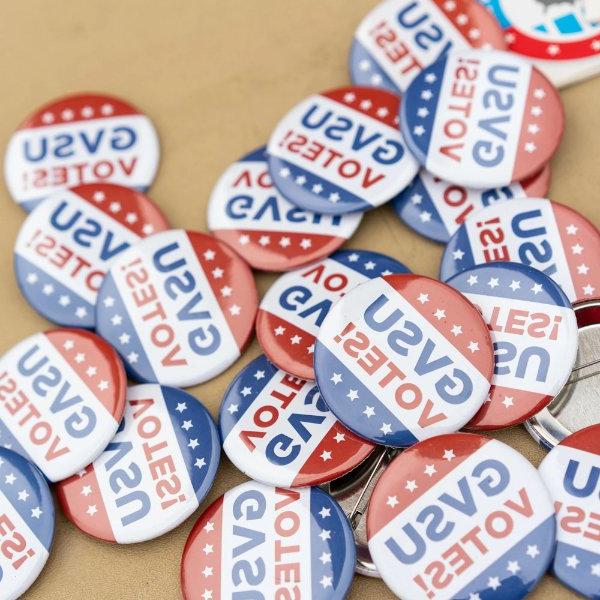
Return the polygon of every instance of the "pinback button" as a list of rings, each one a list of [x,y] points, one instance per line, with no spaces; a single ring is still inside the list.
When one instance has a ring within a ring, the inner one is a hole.
[[[355,211],[364,211],[389,201],[408,185],[418,171],[418,163],[408,150],[398,127],[399,97],[387,91],[364,87],[344,87],[313,95],[297,105],[279,122],[268,143],[269,169],[274,184],[282,195],[300,208],[317,212],[339,214]]]
[[[56,329],[30,336],[13,347],[0,358],[0,381],[4,394],[0,409],[0,442],[26,457],[39,467],[49,481],[56,482],[69,477],[91,462],[99,455],[114,436],[123,413],[126,387],[125,372],[117,354],[111,346],[98,336],[80,329]]]
[[[556,86],[564,86],[592,76],[600,72],[600,16],[598,5],[594,0],[582,0],[582,2],[564,2],[552,0],[539,0],[525,4],[514,3],[509,0],[482,0],[483,4],[494,14],[505,31],[505,37],[510,50],[529,58]]]
[[[14,250],[14,267],[19,286],[28,302],[44,317],[62,326],[93,328],[95,324],[95,308],[97,293],[107,268],[115,257],[142,238],[169,227],[167,221],[153,202],[145,195],[129,188],[111,184],[86,184],[75,188],[56,191],[32,211],[21,227]]]
[[[450,49],[485,48],[506,49],[506,44],[502,31],[495,18],[477,2],[473,0],[389,0],[381,3],[364,18],[356,31],[350,53],[350,75],[355,85],[380,87],[397,94],[404,92],[417,74],[425,67],[433,63]]]
[[[481,407],[489,392],[494,360],[491,339],[485,323],[476,308],[461,294],[447,285],[426,277],[414,275],[391,275],[371,280],[353,289],[334,305],[324,320],[318,333],[314,361],[317,384],[326,403],[339,420],[357,434],[376,443],[396,447],[409,446],[422,439],[457,430],[467,423]]]
[[[264,355],[255,359],[237,375],[226,392],[221,405],[219,427],[225,453],[238,468],[254,480],[277,486],[309,486],[331,481],[354,468],[374,450],[374,446],[347,430],[332,414],[322,399],[314,382],[301,379],[275,368]]]
[[[571,375],[564,387],[551,403],[524,424],[534,439],[547,449],[551,449],[566,437],[583,428],[600,423],[600,406],[598,402],[598,378],[600,374],[600,302],[592,301],[574,305],[578,326],[578,351]]]
[[[393,206],[399,217],[411,228],[421,235],[438,242],[447,243],[451,237],[468,216],[485,207],[497,202],[526,197],[543,197],[548,193],[550,182],[550,168],[547,164],[541,171],[527,180],[498,188],[483,190],[465,187],[443,181],[422,169],[409,186],[394,199]]]
[[[336,499],[348,518],[353,529],[357,556],[355,571],[360,574],[371,577],[380,577],[369,553],[366,534],[366,513],[372,492],[381,474],[398,452],[396,449],[378,446],[373,453],[352,471],[322,487]]]
[[[203,382],[221,373],[238,358],[251,339],[258,301],[252,273],[244,261],[226,244],[206,234],[182,230],[168,230],[145,239],[124,252],[112,263],[99,292],[96,308],[97,331],[115,347],[123,359],[131,377],[142,382],[158,382],[166,385],[189,386]]]
[[[212,233],[235,249],[253,268],[270,271],[286,271],[322,258],[334,251],[354,234],[362,218],[362,213],[356,212],[343,215],[327,215],[301,209],[290,203],[273,186],[268,172],[266,147],[261,147],[250,153],[232,165],[224,172],[212,192],[208,208],[208,226]]]
[[[196,510],[212,486],[219,463],[220,447],[217,430],[209,413],[196,398],[181,390],[154,384],[136,385],[128,389],[125,414],[117,433],[104,452],[91,464],[76,475],[57,486],[57,495],[66,516],[80,529],[93,537],[106,541],[124,544],[140,542],[158,537],[178,526]],[[129,472],[134,489],[113,484],[124,474]]]
[[[522,199],[516,202],[491,205],[468,217],[451,238],[444,251],[440,267],[440,279],[446,280],[454,275],[475,265],[498,261],[524,262],[548,275],[559,284],[571,302],[590,299],[600,295],[600,265],[595,258],[600,255],[600,233],[590,221],[569,207],[544,199]]]
[[[558,147],[564,128],[564,113],[560,97],[551,83],[524,58],[506,52],[473,50],[450,53],[422,71],[414,80],[404,95],[401,110],[401,130],[410,149],[423,166],[433,175],[451,183],[472,188],[502,187],[534,175],[548,162]],[[501,97],[507,100],[502,102],[489,99]]]
[[[499,429],[521,423],[545,407],[561,389],[569,377],[577,352],[577,321],[570,302],[559,286],[541,271],[519,263],[502,262],[477,266],[454,276],[447,283],[461,292],[479,309],[489,328],[495,352],[495,368],[489,397],[475,416],[467,425],[468,429],[485,430]]]
[[[0,520],[2,535],[2,552],[0,552],[0,599],[5,600],[16,600],[33,584],[46,564],[53,541],[55,524],[55,511],[52,497],[48,484],[39,470],[25,458],[6,448],[0,446]]]
[[[159,163],[159,144],[157,134],[151,120],[129,103],[111,96],[94,94],[76,94],[58,99],[45,105],[26,119],[10,139],[4,160],[4,169],[7,186],[14,200],[28,212],[54,191],[89,183],[113,183],[143,191],[147,189],[154,179]]]
[[[600,598],[600,546],[598,542],[598,476],[600,472],[600,425],[594,425],[581,430],[569,436],[549,452],[540,465],[539,472],[554,502],[558,525],[556,550],[552,570],[558,579],[577,592],[588,598]]]
[[[367,536],[371,555],[385,583],[404,600],[471,598],[514,600],[525,597],[544,575],[554,553],[556,526],[553,507],[547,491],[535,468],[519,453],[507,445],[480,435],[456,433],[425,440],[406,450],[392,461],[377,483],[367,512]],[[445,524],[434,529],[430,525],[434,521]]]
[[[271,286],[261,301],[256,322],[257,337],[267,357],[282,370],[305,379],[315,379],[313,360],[315,339],[320,326],[332,305],[354,287],[373,278],[394,273],[410,273],[406,266],[392,258],[375,252],[354,250],[341,250],[320,262],[283,275]]]
[[[345,515],[335,500],[319,488],[286,489],[249,481],[228,491],[205,511],[192,529],[183,552],[181,567],[181,583],[184,600],[200,600],[242,597],[251,598],[310,598],[314,600],[341,600],[346,597],[352,581],[355,561],[355,552],[352,531]],[[236,574],[252,569],[253,576],[248,578]]]

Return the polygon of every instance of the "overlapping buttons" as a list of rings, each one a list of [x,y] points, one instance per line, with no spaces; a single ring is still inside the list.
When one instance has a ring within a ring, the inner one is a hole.
[[[115,437],[100,456],[90,465],[71,478],[60,483],[57,488],[58,498],[67,517],[81,530],[101,540],[120,543],[135,543],[155,538],[178,526],[197,509],[212,485],[219,463],[220,447],[217,430],[209,413],[197,399],[184,391],[154,384],[129,387],[124,418]]]
[[[335,500],[318,488],[284,489],[249,481],[231,489],[206,509],[192,530],[183,553],[181,568],[182,589],[184,600],[199,600],[240,597],[307,598],[314,600],[343,600],[348,593],[354,572],[355,552],[352,530],[345,515]]]
[[[112,96],[95,94],[77,94],[58,99],[43,106],[24,121],[10,139],[6,153],[4,165],[5,180],[13,199],[28,211],[56,190],[73,187],[86,183],[113,183],[143,191],[147,189],[155,177],[159,160],[159,144],[157,134],[151,121],[128,102]]]
[[[95,459],[113,438],[124,410],[126,378],[122,364],[113,348],[98,336],[79,329],[56,329],[28,337],[6,352],[0,360],[0,384],[2,391],[0,402],[0,438],[3,443],[34,462],[49,480],[55,482],[71,476]]]
[[[399,97],[387,91],[364,87],[344,87],[311,96],[294,107],[279,123],[272,134],[268,144],[269,168],[274,184],[283,196],[298,207],[317,212],[339,214],[355,211],[363,211],[380,205],[390,200],[409,184],[418,171],[418,163],[407,148],[398,127]]]
[[[524,58],[505,52],[471,50],[450,53],[422,71],[411,84],[403,98],[401,109],[401,129],[409,148],[422,165],[432,174],[446,181],[468,187],[479,188],[502,187],[532,176],[543,168],[557,149],[564,129],[564,114],[561,100],[556,90],[546,78]]]
[[[264,356],[260,356],[247,365],[235,378],[225,393],[221,406],[219,425],[224,451],[230,459],[242,472],[256,480],[273,485],[288,486],[316,485],[333,480],[354,468],[374,450],[374,446],[346,429],[330,412],[314,383],[290,375],[272,365]]]
[[[361,221],[363,215],[358,212],[341,215],[320,214],[298,208],[285,199],[274,187],[267,169],[267,154],[264,146],[248,154],[228,168],[222,175],[212,192],[208,207],[208,227],[215,236],[229,244],[254,268],[271,271],[286,271],[317,260],[333,252],[354,233]]]
[[[256,322],[257,337],[265,353],[272,362],[283,370],[305,379],[315,379],[313,364],[315,337],[332,305],[356,286],[375,277],[396,273],[410,272],[404,265],[394,259],[378,253],[358,250],[342,250],[319,262],[281,276],[269,289],[261,302]]]
[[[17,281],[26,299],[36,310],[50,321],[63,326],[91,328],[95,327],[95,309],[97,294],[107,269],[114,259],[141,239],[169,227],[165,217],[148,197],[131,189],[111,184],[87,184],[74,188],[54,192],[30,214],[21,227],[14,250],[14,265]]]
[[[205,381],[223,371],[235,361],[251,340],[258,301],[252,273],[246,263],[225,244],[206,234],[181,230],[169,230],[143,240],[120,255],[112,264],[99,292],[96,313],[97,329],[119,352],[131,376],[136,380],[185,387]]]
[[[475,597],[507,600],[524,598],[544,574],[553,556],[556,528],[553,506],[545,486],[533,466],[519,453],[503,443],[478,435],[458,433],[441,436],[420,442],[397,457],[380,477],[372,496],[367,515],[367,531],[370,553],[384,581],[403,600],[420,600],[425,597],[443,599]]]
[[[422,439],[457,430],[467,423],[481,407],[489,392],[494,360],[491,339],[485,323],[476,308],[459,292],[435,280],[415,275],[389,275],[374,279],[351,290],[330,311],[319,330],[315,352],[315,373],[320,392],[333,413],[350,429],[359,435],[376,443],[398,447],[409,446]]]
[[[466,220],[455,233],[445,248],[440,267],[440,278],[445,281],[455,274],[478,264],[499,261],[521,262],[537,269],[548,275],[559,284],[571,302],[596,298],[600,293],[600,265],[595,259],[600,253],[600,233],[591,222],[571,208],[545,199],[524,199],[519,201],[488,206]]]

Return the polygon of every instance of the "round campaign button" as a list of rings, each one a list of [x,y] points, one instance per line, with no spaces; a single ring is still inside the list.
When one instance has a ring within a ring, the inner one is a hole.
[[[545,197],[549,189],[550,181],[550,168],[547,164],[540,172],[524,181],[501,187],[483,190],[471,188],[445,182],[422,169],[409,186],[398,196],[394,199],[393,206],[399,217],[411,228],[421,235],[438,242],[446,243],[468,216],[480,209],[500,201],[526,197]]]
[[[342,600],[346,597],[354,575],[355,553],[353,534],[348,520],[335,500],[319,488],[286,489],[249,481],[228,491],[205,510],[193,528],[184,548],[181,565],[181,583],[184,600],[197,600],[233,598],[307,598],[313,600]]]
[[[53,541],[55,524],[55,510],[49,486],[40,471],[30,462],[15,452],[0,446],[0,545],[2,549],[0,553],[0,597],[4,600],[16,600],[33,584],[46,564]]]
[[[274,184],[283,196],[299,207],[317,212],[339,214],[354,211],[364,211],[389,201],[407,186],[418,171],[418,163],[408,150],[398,127],[400,98],[387,91],[364,87],[344,87],[313,95],[296,105],[279,123],[272,134],[268,145],[269,169]]]
[[[501,262],[477,266],[454,276],[447,283],[461,292],[479,309],[489,328],[495,352],[495,369],[489,396],[479,411],[469,423],[467,428],[483,430],[499,429],[521,423],[544,408],[563,387],[570,375],[577,353],[577,322],[571,303],[557,283],[539,270],[519,263]]]
[[[0,442],[28,458],[39,467],[49,481],[56,482],[69,477],[91,462],[99,455],[114,436],[123,413],[126,387],[125,372],[117,354],[111,346],[98,336],[80,329],[55,329],[47,332],[35,334],[18,343],[0,358]]]
[[[287,271],[329,255],[354,234],[362,218],[362,213],[356,212],[343,215],[321,214],[299,208],[284,198],[273,185],[267,167],[266,147],[261,147],[250,153],[232,165],[224,172],[212,192],[208,208],[208,226],[212,233],[235,249],[253,268],[270,271]]]
[[[522,262],[543,272],[559,284],[571,302],[591,299],[600,296],[600,265],[596,259],[600,254],[600,233],[592,223],[573,209],[546,199],[522,199],[516,202],[488,206],[467,219],[457,230],[445,248],[440,265],[440,279],[446,280],[457,273],[478,264],[500,261]]]
[[[154,179],[159,163],[159,144],[157,134],[151,120],[129,103],[111,96],[94,94],[76,94],[58,99],[43,106],[24,121],[10,139],[5,157],[4,168],[7,187],[14,200],[28,212],[54,191],[77,186],[86,183],[113,183],[143,191],[147,189]]]
[[[361,463],[375,449],[372,444],[358,437],[343,426],[330,412],[314,382],[303,380],[278,369],[263,355],[250,362],[237,376],[226,391],[221,405],[219,425],[224,452],[238,468],[254,480],[277,486],[307,486],[325,483],[343,475]]]
[[[99,292],[96,308],[97,331],[113,345],[122,357],[131,377],[142,382],[158,382],[166,385],[189,386],[203,382],[222,372],[238,358],[251,339],[258,301],[252,273],[244,261],[224,243],[206,234],[182,230],[168,230],[145,239],[121,254],[112,264]]]
[[[540,465],[539,472],[554,502],[557,519],[557,546],[552,569],[556,577],[562,582],[580,594],[588,598],[600,598],[600,546],[598,542],[598,535],[600,517],[598,513],[598,493],[600,470],[600,425],[595,425],[578,431],[566,438],[549,452]]]
[[[517,600],[527,595],[544,575],[554,551],[556,526],[553,507],[547,491],[535,468],[519,453],[504,443],[479,435],[455,433],[423,441],[399,455],[381,476],[373,492],[367,515],[367,533],[371,555],[385,583],[404,600],[474,598]]]
[[[418,73],[451,49],[463,50],[472,47],[506,49],[506,44],[502,31],[496,20],[483,6],[473,0],[388,0],[382,2],[365,17],[356,31],[350,53],[350,75],[354,84],[379,87],[398,94],[403,93]]]
[[[165,217],[148,197],[132,189],[112,184],[85,184],[69,190],[65,189],[54,192],[32,211],[21,227],[14,250],[14,267],[18,284],[28,302],[44,317],[62,326],[93,328],[95,324],[95,309],[97,293],[109,265],[114,258],[142,238],[169,227]]]
[[[381,275],[410,272],[406,266],[392,258],[375,252],[355,250],[341,250],[320,262],[283,275],[270,287],[261,302],[256,322],[257,338],[268,358],[282,370],[305,379],[315,379],[313,364],[315,338],[325,317],[334,303],[358,285]]]
[[[106,541],[124,544],[140,542],[158,537],[178,526],[196,510],[212,486],[219,465],[220,446],[217,430],[209,413],[197,399],[183,390],[152,384],[144,384],[128,388],[125,414],[117,434],[101,455],[91,464],[76,475],[57,486],[57,495],[66,516],[80,529],[93,537]]]
[[[590,77],[600,72],[600,7],[595,0],[568,1],[554,0],[537,0],[525,3],[515,3],[510,0],[482,0],[482,3],[490,9],[505,31],[505,38],[511,51],[525,56],[534,62],[556,86],[563,86]]]
[[[358,435],[385,446],[405,447],[425,438],[458,430],[470,420],[481,407],[489,392],[494,360],[491,339],[485,322],[475,307],[461,294],[447,285],[426,277],[414,275],[390,275],[373,279],[351,290],[330,310],[318,332],[314,363],[317,383],[323,398],[337,418]]]
[[[422,71],[415,79],[404,96],[401,108],[401,128],[410,150],[430,173],[448,182],[468,187],[480,188],[501,187],[516,181],[521,181],[539,172],[557,150],[564,128],[564,113],[560,96],[552,84],[524,58],[507,52],[473,50],[450,53]]]

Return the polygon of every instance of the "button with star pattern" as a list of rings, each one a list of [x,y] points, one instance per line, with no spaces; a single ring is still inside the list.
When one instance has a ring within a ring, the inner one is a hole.
[[[106,270],[115,257],[142,238],[170,227],[157,206],[145,195],[129,188],[111,184],[86,184],[75,188],[56,191],[31,212],[21,227],[14,249],[14,267],[17,281],[23,294],[32,307],[48,320],[62,326],[94,328],[96,298]]]
[[[362,213],[356,212],[343,215],[328,215],[300,209],[284,198],[273,185],[268,171],[266,147],[260,147],[230,166],[222,175],[212,192],[208,207],[208,226],[212,233],[235,249],[253,268],[270,271],[287,271],[320,259],[334,251],[353,235],[362,219]]]
[[[501,187],[483,190],[471,188],[445,182],[422,169],[409,186],[393,200],[393,205],[396,213],[408,226],[421,235],[438,242],[446,243],[468,216],[480,209],[500,201],[529,197],[545,197],[549,189],[550,181],[550,168],[547,164],[539,173],[524,181]]]
[[[404,95],[401,107],[401,129],[408,146],[420,163],[433,175],[450,183],[481,189],[505,186],[532,176],[545,166],[558,148],[564,128],[564,110],[558,92],[545,76],[525,59],[509,52],[472,50],[450,53],[422,71],[413,81]]]
[[[144,384],[128,388],[125,413],[116,436],[96,460],[77,474],[57,486],[57,496],[65,514],[80,530],[97,539],[121,544],[142,542],[158,537],[178,526],[196,510],[211,488],[219,465],[220,447],[217,429],[208,411],[196,398],[183,390],[152,384]]]
[[[568,436],[550,451],[539,466],[539,472],[554,502],[557,519],[557,545],[552,567],[553,574],[562,582],[583,596],[590,598],[600,598],[600,546],[599,542],[600,516],[598,509],[598,497],[600,482],[600,425],[593,425]]]
[[[344,600],[348,592],[354,575],[355,549],[351,527],[345,515],[335,500],[321,489],[307,487],[295,489],[277,488],[253,481],[249,481],[229,490],[206,509],[192,529],[183,552],[181,567],[181,585],[184,600],[219,600],[227,598],[307,598],[313,600]]]
[[[600,295],[600,265],[596,259],[600,254],[600,233],[592,223],[570,207],[545,199],[521,199],[517,202],[491,205],[468,217],[451,238],[444,251],[440,267],[440,280],[446,280],[454,275],[475,265],[500,261],[522,262],[543,272],[559,284],[571,302],[594,299]]]
[[[456,433],[432,438],[418,443],[395,458],[382,475],[374,489],[367,514],[367,533],[370,553],[385,583],[403,600],[452,599],[518,600],[526,596],[544,575],[554,553],[556,526],[552,502],[536,469],[518,452],[502,442],[480,435]]]
[[[99,291],[96,312],[97,331],[115,347],[123,359],[130,376],[138,381],[185,387],[204,382],[225,370],[236,360],[251,340],[258,301],[252,273],[246,263],[226,244],[206,234],[182,230],[169,230],[146,238],[119,255],[112,264]]]
[[[26,457],[39,467],[49,481],[56,482],[69,477],[94,460],[113,438],[124,410],[126,383],[125,373],[118,355],[108,343],[96,335],[80,329],[55,329],[30,336],[13,347],[0,358],[0,387],[2,391],[0,402],[0,443]]]
[[[256,322],[256,331],[258,340],[268,358],[282,370],[305,379],[315,379],[313,364],[314,344],[317,333],[325,317],[334,303],[359,284],[382,275],[411,272],[406,266],[391,257],[370,251],[354,250],[340,250],[322,261],[283,275],[273,283],[261,301]]]
[[[151,120],[126,101],[112,96],[93,94],[76,94],[55,100],[43,106],[25,120],[11,138],[5,155],[4,170],[6,183],[12,198],[28,212],[53,192],[87,183],[112,183],[144,191],[150,186],[157,172],[160,152],[157,134]]]
[[[35,582],[47,562],[53,541],[55,525],[55,512],[52,496],[48,485],[42,474],[35,466],[22,456],[6,448],[0,446],[0,549],[0,599],[5,600],[16,600]]]
[[[502,31],[494,17],[475,0],[386,0],[375,7],[361,22],[354,36],[349,59],[350,74],[353,84],[383,88],[397,94],[404,92],[417,74],[451,49],[486,48],[506,49],[506,44]]]
[[[340,214],[355,211],[363,211],[383,204],[393,198],[408,185],[418,171],[418,163],[408,150],[398,127],[400,98],[389,92],[372,88],[348,86],[309,96],[293,108],[277,125],[268,143],[269,169],[274,184],[281,194],[293,204],[301,208],[321,213]]]
[[[596,0],[582,0],[578,2],[565,2],[558,0],[540,0],[524,3],[516,3],[509,0],[481,0],[482,4],[490,9],[504,30],[509,49],[528,58],[557,86],[564,86],[600,74],[600,7]]]
[[[347,430],[332,414],[323,400],[315,383],[298,378],[274,367],[263,354],[246,366],[231,383],[223,398],[220,410],[219,427],[225,453],[239,469],[254,480],[273,485],[291,487],[316,485],[328,482],[347,473],[369,456],[375,446]]]
[[[577,353],[577,321],[571,303],[557,283],[537,269],[519,263],[500,262],[475,266],[452,277],[447,283],[461,292],[479,309],[489,327],[495,353],[495,366],[490,393],[483,406],[467,425],[468,429],[485,430],[500,429],[521,423],[544,408],[563,387],[570,375]]]
[[[332,307],[318,331],[314,363],[317,384],[324,400],[338,419],[351,430],[366,439],[385,446],[406,447],[426,438],[458,430],[474,416],[488,396],[494,361],[491,339],[486,324],[477,309],[461,294],[445,284],[423,276],[403,274],[378,277],[352,289]]]

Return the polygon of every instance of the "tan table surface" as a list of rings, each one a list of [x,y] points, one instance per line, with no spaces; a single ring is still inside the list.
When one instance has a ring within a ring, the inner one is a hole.
[[[77,91],[102,91],[119,95],[139,106],[154,120],[161,137],[163,160],[151,194],[175,226],[205,230],[207,196],[220,173],[230,162],[264,142],[281,115],[307,94],[348,83],[347,54],[353,31],[375,0],[298,0],[294,3],[272,0],[168,1],[47,2],[23,0],[2,3],[0,26],[0,70],[3,88],[0,117],[0,145],[4,147],[17,124],[32,110],[53,97]],[[66,521],[59,509],[54,549],[43,574],[25,596],[30,600],[153,598],[164,600],[180,598],[178,570],[183,543],[199,512],[174,531],[154,541],[132,546],[113,546],[92,540]],[[551,197],[577,208],[600,226],[598,204],[600,139],[599,78],[563,91],[568,126],[562,147],[554,161]],[[21,298],[12,273],[12,247],[24,215],[1,186],[0,255],[0,305],[4,311],[0,323],[0,352],[48,325]],[[435,276],[442,248],[410,232],[386,206],[367,215],[351,245],[388,253],[402,260],[417,273]],[[260,352],[256,341],[234,367],[214,380],[190,390],[216,414],[222,393],[233,375]],[[520,426],[497,434],[500,439],[516,447],[537,465],[544,454]],[[224,457],[216,483],[204,506],[244,478]],[[380,581],[357,576],[350,598],[393,598]],[[531,597],[556,600],[574,596],[553,579],[547,576]],[[260,293],[264,293],[274,278],[264,274],[257,277]]]

